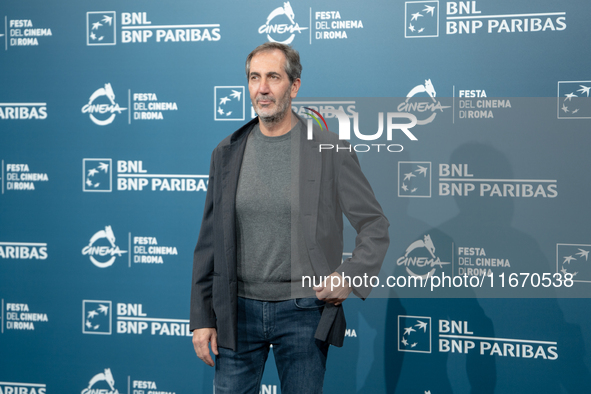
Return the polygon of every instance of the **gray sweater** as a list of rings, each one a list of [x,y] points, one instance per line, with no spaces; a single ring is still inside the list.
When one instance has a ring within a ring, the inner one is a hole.
[[[311,265],[303,241],[299,225],[292,226],[293,220],[298,220],[298,201],[297,185],[292,184],[292,179],[298,180],[299,156],[299,146],[294,146],[295,133],[305,132],[304,125],[299,121],[290,132],[278,137],[269,137],[262,134],[258,125],[253,129],[248,138],[241,167],[236,197],[237,261],[238,296],[253,299],[268,301],[277,301],[314,295],[314,291],[301,287],[301,276],[304,272],[310,274]],[[304,263],[291,266],[294,257]],[[298,246],[296,251],[292,251],[292,244]]]

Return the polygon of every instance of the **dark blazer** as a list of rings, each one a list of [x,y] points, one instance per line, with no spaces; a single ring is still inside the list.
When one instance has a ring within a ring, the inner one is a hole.
[[[300,133],[300,160],[299,177],[300,199],[300,220],[308,253],[316,275],[327,276],[336,271],[351,277],[378,274],[389,244],[388,223],[360,167],[355,153],[341,148],[350,146],[347,142],[339,141],[337,134],[315,128],[312,141],[307,139],[306,133]],[[248,135],[259,121],[255,118],[225,139],[214,149],[211,159],[208,187],[200,232],[194,254],[191,300],[190,329],[213,327],[217,328],[218,346],[235,350],[237,341],[237,271],[235,215],[235,199],[241,165]],[[342,306],[326,304],[315,337],[337,346],[342,346],[346,325]],[[352,257],[341,263],[343,248],[343,212],[358,233]],[[371,287],[356,287],[353,291],[361,298],[368,297]],[[341,145],[339,151],[325,149],[319,152],[319,144]]]

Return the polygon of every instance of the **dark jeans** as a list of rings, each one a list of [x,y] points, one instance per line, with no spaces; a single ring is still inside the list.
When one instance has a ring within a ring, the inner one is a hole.
[[[313,394],[322,392],[328,348],[329,344],[315,339],[314,335],[323,309],[324,302],[313,298],[305,298],[274,302],[252,300],[238,297],[238,343],[236,352],[225,348],[219,348],[219,354],[216,358],[214,385],[216,394],[259,394],[261,381],[270,346],[272,345],[281,385],[281,394],[299,393]]]

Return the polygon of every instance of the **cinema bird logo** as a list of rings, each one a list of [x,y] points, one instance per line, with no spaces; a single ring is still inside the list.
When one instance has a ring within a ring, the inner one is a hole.
[[[411,276],[416,276],[425,279],[430,276],[434,276],[436,271],[436,267],[443,268],[444,264],[449,266],[450,262],[443,262],[435,254],[435,246],[429,234],[425,234],[423,238],[415,241],[408,246],[404,255],[397,259],[397,265],[399,266],[404,265],[407,273]],[[427,270],[427,272],[422,274],[418,274],[414,271],[419,271],[419,270],[423,271]]]
[[[96,374],[89,382],[88,387],[81,391],[81,394],[119,394],[118,390],[114,388],[115,382],[113,376],[111,372],[110,368],[106,368],[103,373]],[[101,388],[99,387],[107,386],[111,389]]]
[[[436,91],[433,84],[430,79],[426,79],[424,84],[418,85],[411,89],[407,95],[406,100],[398,105],[397,109],[399,112],[418,113],[416,125],[425,125],[431,123],[436,117],[438,111],[442,113],[444,109],[450,108],[450,106],[443,106],[440,101],[436,100]],[[420,115],[424,113],[429,114],[430,111],[432,113],[425,118],[420,120]],[[425,92],[427,95],[426,99],[420,95]]]
[[[266,34],[268,41],[282,43],[287,45],[291,44],[295,37],[296,32],[301,34],[302,31],[309,29],[306,27],[300,27],[298,23],[295,20],[295,14],[289,2],[285,2],[282,7],[278,7],[270,13],[265,24],[259,27],[258,34]],[[290,35],[285,40],[280,40],[288,34]],[[277,21],[281,22],[285,22],[289,21],[291,23],[277,23]]]
[[[106,83],[103,87],[98,89],[91,95],[87,104],[82,107],[82,113],[88,113],[91,120],[98,125],[103,126],[111,124],[114,120],[117,114],[121,114],[122,110],[123,111],[128,109],[120,107],[115,101],[115,93],[110,83]]]
[[[89,244],[82,249],[82,255],[88,255],[92,263],[99,268],[105,268],[110,267],[114,263],[117,256],[121,257],[122,253],[127,253],[127,251],[122,251],[115,243],[116,238],[112,229],[111,226],[106,226],[104,230],[100,230],[91,237]],[[103,259],[110,256],[107,261],[99,261],[99,259]],[[105,242],[101,239],[106,239],[109,245],[105,245]]]

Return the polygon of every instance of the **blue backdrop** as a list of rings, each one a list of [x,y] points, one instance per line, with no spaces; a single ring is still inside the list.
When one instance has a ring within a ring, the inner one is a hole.
[[[312,107],[324,115],[331,130],[341,130],[332,109],[341,109],[349,116],[352,144],[389,220],[392,243],[370,300],[348,299],[345,304],[348,327],[344,347],[330,349],[325,388],[326,393],[583,393],[591,388],[591,319],[588,312],[591,283],[590,157],[591,82],[589,41],[591,4],[584,0],[370,1],[153,1],[48,2],[27,0],[0,4],[0,394],[91,393],[161,394],[212,393],[213,370],[195,357],[188,330],[189,301],[192,254],[201,221],[211,151],[226,136],[253,117],[244,70],[245,57],[256,46],[268,40],[289,43],[300,52],[303,66],[302,87],[292,109],[302,114]],[[271,354],[262,383],[262,394],[281,392]],[[430,275],[425,288],[403,286],[411,275]],[[346,227],[344,257],[354,249],[354,231]],[[437,287],[434,276],[450,278]]]

